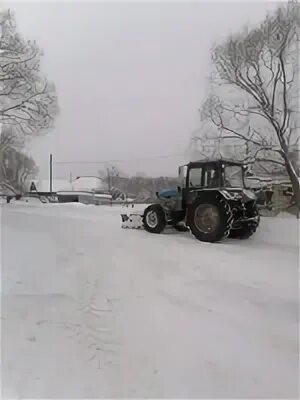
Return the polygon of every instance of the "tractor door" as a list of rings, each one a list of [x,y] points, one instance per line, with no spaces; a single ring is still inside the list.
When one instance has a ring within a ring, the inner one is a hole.
[[[211,189],[220,187],[221,182],[221,178],[219,169],[216,164],[205,165],[203,172],[203,176],[202,187]]]
[[[220,181],[221,177],[219,171],[217,163],[210,163],[204,164],[188,169],[187,186],[184,197],[185,202],[185,206],[189,205],[194,201],[196,197],[201,196],[202,190],[207,189],[214,189],[220,187]]]
[[[210,188],[216,188],[220,186],[220,175],[216,164],[208,164],[200,167],[195,168],[191,168],[189,172],[189,180],[188,185],[191,190],[195,188],[199,189]]]
[[[190,168],[188,172],[188,180],[187,187],[190,189],[195,189],[195,188],[199,189],[203,187],[203,168],[201,167],[193,167],[195,168]]]
[[[187,180],[186,187],[183,192],[183,208],[185,209],[188,205],[192,203],[196,196],[198,196],[197,191],[198,190],[203,188],[203,167],[199,165],[200,166],[195,166],[188,168],[186,182]]]

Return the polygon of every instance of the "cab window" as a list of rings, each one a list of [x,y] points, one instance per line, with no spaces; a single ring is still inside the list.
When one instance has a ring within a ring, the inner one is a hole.
[[[196,188],[202,187],[202,175],[203,169],[201,168],[194,168],[189,170],[189,186],[192,187],[198,187]]]
[[[219,178],[218,171],[214,168],[209,168],[209,167],[205,169],[204,176],[204,187],[213,188],[218,187],[219,185]]]

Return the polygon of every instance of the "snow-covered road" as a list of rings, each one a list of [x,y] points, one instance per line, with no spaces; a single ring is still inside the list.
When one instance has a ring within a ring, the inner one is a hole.
[[[279,398],[298,398],[298,236],[297,221],[293,219],[263,219],[260,230],[255,237],[247,241],[228,240],[220,244],[207,244],[196,241],[187,233],[171,233],[152,235],[143,231],[120,229],[120,208],[71,205],[24,205],[15,203],[1,206],[2,322],[2,397],[53,398],[137,397],[200,398]]]

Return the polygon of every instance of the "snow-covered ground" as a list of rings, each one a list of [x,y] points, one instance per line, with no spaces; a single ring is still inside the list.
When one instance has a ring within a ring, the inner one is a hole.
[[[228,240],[219,244],[207,244],[198,242],[187,233],[169,232],[159,235],[152,235],[144,231],[120,229],[122,207],[47,204],[15,202],[1,205],[2,323],[2,397],[35,398],[156,397],[179,398],[298,398],[298,227],[296,218],[263,218],[259,232],[251,239],[246,241]]]

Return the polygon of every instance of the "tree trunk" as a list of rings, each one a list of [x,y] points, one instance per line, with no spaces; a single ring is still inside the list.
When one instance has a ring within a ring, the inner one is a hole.
[[[292,184],[293,193],[293,197],[297,207],[300,211],[300,182],[295,170],[290,160],[286,160],[286,168]]]
[[[277,134],[282,150],[282,156],[284,160],[286,169],[287,172],[291,181],[293,192],[293,198],[298,209],[298,213],[299,215],[300,207],[300,181],[295,168],[292,161],[290,157],[290,154],[288,146],[283,136],[282,132],[278,129]]]
[[[300,181],[293,164],[289,156],[288,148],[285,143],[284,140],[281,144],[283,152],[283,157],[285,162],[286,170],[288,174],[291,181],[293,192],[293,198],[298,209],[300,212]]]

